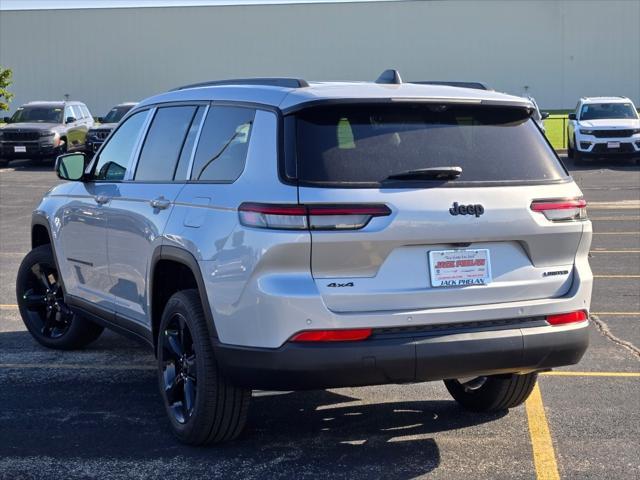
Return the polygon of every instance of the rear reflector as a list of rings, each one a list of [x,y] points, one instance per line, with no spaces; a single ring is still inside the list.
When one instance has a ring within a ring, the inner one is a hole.
[[[290,340],[292,342],[325,342],[348,341],[357,341],[364,340],[370,337],[372,333],[372,329],[365,329],[333,330],[311,330],[301,332],[293,336]]]
[[[587,203],[583,198],[573,198],[571,199],[562,199],[536,200],[531,203],[531,211],[543,213],[548,220],[556,222],[567,221],[584,220],[588,217],[586,209]]]
[[[242,203],[239,208],[239,218],[242,225],[259,228],[297,230],[353,230],[365,227],[373,217],[386,216],[391,215],[391,210],[385,205],[327,205],[317,206],[295,205],[279,205],[252,203]]]
[[[546,317],[547,322],[552,325],[561,325],[581,322],[587,320],[587,316],[586,312],[581,310],[563,314],[554,315],[550,315]]]

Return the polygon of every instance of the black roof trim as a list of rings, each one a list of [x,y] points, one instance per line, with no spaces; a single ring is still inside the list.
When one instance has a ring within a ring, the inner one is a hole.
[[[302,79],[283,77],[273,77],[271,78],[254,78],[232,79],[209,81],[186,85],[175,88],[172,91],[194,88],[211,86],[238,85],[253,85],[270,86],[286,88],[302,88],[310,86],[306,80]]]
[[[468,88],[480,90],[485,90],[490,91],[494,90],[485,84],[481,82],[471,81],[433,81],[430,80],[426,81],[413,81],[408,83],[430,85],[450,86],[464,88]]]
[[[403,84],[402,80],[398,70],[392,69],[385,70],[376,80],[375,83],[382,84]]]

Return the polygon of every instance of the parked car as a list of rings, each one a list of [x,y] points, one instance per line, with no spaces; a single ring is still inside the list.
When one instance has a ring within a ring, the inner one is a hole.
[[[87,132],[93,125],[93,118],[85,104],[77,101],[40,101],[30,102],[18,108],[13,116],[3,118],[7,125],[0,130],[0,162],[6,163],[11,160],[25,158],[41,161],[51,159],[66,152],[83,151]]]
[[[588,314],[593,280],[588,260],[592,229],[581,192],[530,117],[531,102],[522,98],[483,90],[458,89],[402,83],[398,73],[384,73],[376,83],[311,83],[296,79],[239,79],[182,88],[144,100],[128,113],[85,169],[85,154],[66,154],[57,160],[57,175],[68,182],[57,186],[45,196],[32,215],[32,251],[22,260],[16,284],[17,300],[24,323],[37,341],[50,348],[81,348],[97,338],[105,326],[146,342],[156,354],[159,386],[171,428],[181,441],[197,445],[234,439],[244,428],[252,389],[295,390],[442,380],[459,404],[473,411],[505,410],[522,404],[534,388],[538,371],[578,363],[588,345]]]
[[[533,104],[534,108],[532,115],[533,120],[534,120],[543,133],[547,131],[546,130],[544,124],[544,120],[549,117],[549,112],[542,112],[539,107],[536,101],[533,97],[529,96],[527,98]]]
[[[86,145],[85,152],[92,154],[97,151],[111,132],[117,125],[120,120],[125,116],[127,112],[133,108],[136,104],[135,102],[127,102],[115,106],[108,112],[106,116],[98,118],[99,124],[92,127],[87,134]]]
[[[568,147],[568,156],[578,163],[585,159],[601,157],[621,157],[640,158],[640,120],[636,108],[631,100],[625,97],[583,97],[578,102],[575,113],[569,114],[569,119],[567,131]]]

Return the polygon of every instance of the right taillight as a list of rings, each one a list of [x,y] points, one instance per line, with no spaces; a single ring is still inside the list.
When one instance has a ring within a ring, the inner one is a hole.
[[[577,323],[585,321],[588,317],[586,312],[582,310],[577,311],[561,314],[549,315],[545,318],[550,325],[563,325],[573,323]]]
[[[365,227],[373,217],[386,216],[391,215],[391,210],[385,205],[290,205],[280,205],[253,203],[243,203],[238,207],[239,218],[242,225],[258,228],[296,230],[356,230]]]
[[[587,213],[586,209],[587,203],[583,198],[572,198],[568,199],[534,200],[531,204],[531,210],[542,213],[549,220],[555,222],[583,220],[587,220]]]

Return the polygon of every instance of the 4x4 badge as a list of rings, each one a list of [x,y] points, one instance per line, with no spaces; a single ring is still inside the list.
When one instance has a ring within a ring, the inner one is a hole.
[[[481,216],[484,212],[484,208],[481,204],[459,205],[458,202],[454,202],[452,207],[449,209],[449,213],[454,216],[459,215],[474,215],[477,217]]]

